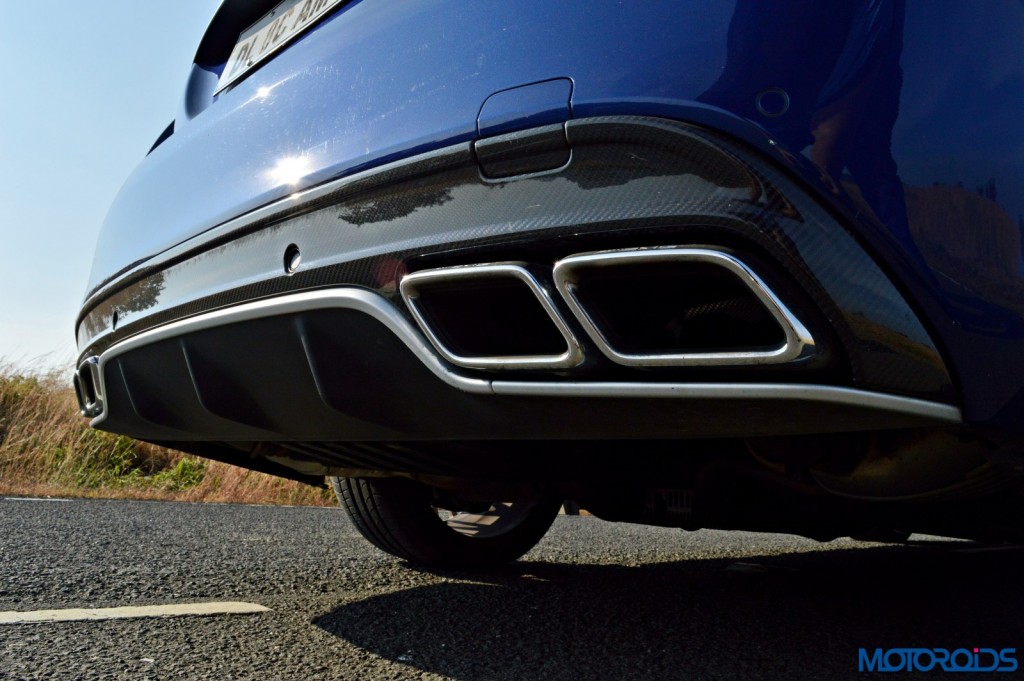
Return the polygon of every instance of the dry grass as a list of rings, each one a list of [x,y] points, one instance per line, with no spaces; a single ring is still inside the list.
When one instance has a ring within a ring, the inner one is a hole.
[[[334,500],[327,491],[240,468],[191,456],[124,437],[89,429],[79,414],[73,392],[59,373],[20,372],[9,366],[0,365],[0,494],[34,495],[307,505],[334,505]]]

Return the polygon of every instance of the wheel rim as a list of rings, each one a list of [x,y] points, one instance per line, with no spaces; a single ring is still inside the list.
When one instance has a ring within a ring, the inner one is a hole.
[[[462,535],[476,539],[485,539],[499,536],[508,532],[519,526],[530,514],[533,509],[537,506],[537,502],[495,502],[485,511],[481,512],[439,511],[439,518],[452,530]]]

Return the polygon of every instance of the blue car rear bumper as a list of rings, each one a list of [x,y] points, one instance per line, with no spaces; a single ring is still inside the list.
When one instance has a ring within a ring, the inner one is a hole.
[[[704,244],[751,250],[792,287],[810,292],[807,306],[835,335],[836,364],[785,377],[953,405],[979,433],[1020,433],[1024,428],[1024,305],[1019,218],[1024,209],[1024,132],[1016,122],[1024,106],[1024,69],[1015,36],[1024,24],[1018,4],[1006,3],[982,15],[967,8],[885,2],[814,3],[690,2],[664,6],[593,2],[468,5],[456,2],[392,3],[353,1],[231,89],[212,95],[220,62],[196,63],[173,132],[142,162],[115,201],[102,232],[77,332],[83,361],[160,325],[257,300],[338,286],[360,286],[394,301],[397,268],[469,264],[487,259],[544,260],[602,248]],[[780,196],[727,194],[743,184],[731,176],[685,205],[688,157],[701,149],[754,176],[745,188],[779,190]],[[565,145],[548,135],[526,150],[502,136],[563,126]],[[292,243],[302,248],[303,269],[291,276],[280,258]],[[951,37],[992,47],[967,58],[948,49]],[[409,211],[386,212],[384,187],[409,197]],[[662,196],[658,177],[675,177],[674,196]],[[770,372],[743,381],[777,381]],[[636,189],[627,201],[615,186]],[[551,194],[559,181],[576,188]],[[713,380],[698,372],[685,380]]]

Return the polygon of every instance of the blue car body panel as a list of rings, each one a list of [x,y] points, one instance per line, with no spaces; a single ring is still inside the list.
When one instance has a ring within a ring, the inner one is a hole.
[[[1007,431],[1024,432],[1024,260],[1021,253],[1024,216],[1024,3],[1013,0],[964,3],[950,0],[766,1],[758,0],[631,3],[591,0],[467,3],[448,0],[397,3],[362,0],[343,4],[334,14],[230,89],[213,95],[219,64],[196,64],[171,135],[154,149],[128,180],[110,211],[99,242],[86,298],[93,301],[111,293],[134,267],[225,222],[310,187],[412,155],[487,136],[563,120],[627,114],[675,119],[725,133],[788,172],[841,219],[896,284],[933,336],[958,385],[966,422]]]

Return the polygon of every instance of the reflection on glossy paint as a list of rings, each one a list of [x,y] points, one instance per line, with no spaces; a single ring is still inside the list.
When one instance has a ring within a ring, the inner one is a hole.
[[[910,253],[915,249],[908,230],[904,194],[891,148],[903,77],[900,61],[902,55],[905,7],[903,0],[844,0],[826,4],[803,0],[766,3],[755,0],[738,0],[729,29],[727,59],[721,78],[698,99],[731,110],[759,123],[792,152],[804,151],[823,171],[821,179],[840,192],[839,183],[846,170],[857,183],[860,197]]]
[[[1020,280],[1019,265],[1022,237],[1021,228],[997,201],[995,181],[971,191],[961,184],[951,186],[935,183],[929,187],[905,186],[911,233],[934,272],[960,287],[982,295],[987,301],[1020,314],[1024,309],[1024,282]],[[1019,334],[1022,327],[1020,321],[1008,325],[1005,320],[994,324],[983,322],[989,333]],[[963,319],[962,323],[973,327],[971,319]],[[996,318],[1002,319],[1006,313],[999,313]]]
[[[269,171],[270,178],[274,182],[275,186],[284,185],[297,185],[311,170],[311,165],[310,160],[306,157],[290,157],[279,160],[274,168]]]

